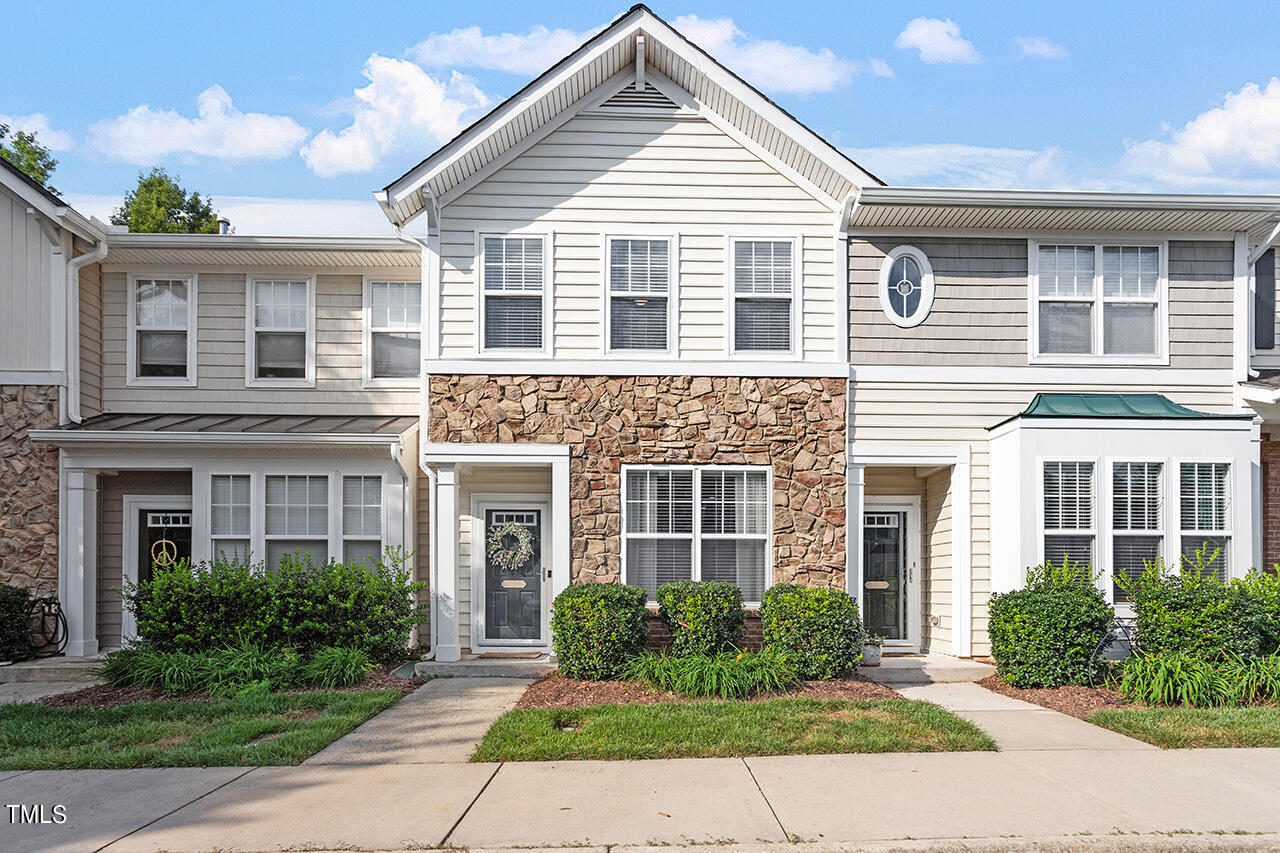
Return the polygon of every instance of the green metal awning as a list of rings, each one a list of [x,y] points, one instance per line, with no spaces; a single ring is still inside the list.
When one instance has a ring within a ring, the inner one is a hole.
[[[1095,394],[1073,393],[1038,393],[1024,411],[1004,420],[989,429],[994,429],[1013,420],[1021,418],[1080,418],[1107,419],[1252,420],[1253,414],[1225,414],[1200,412],[1175,403],[1160,394]]]

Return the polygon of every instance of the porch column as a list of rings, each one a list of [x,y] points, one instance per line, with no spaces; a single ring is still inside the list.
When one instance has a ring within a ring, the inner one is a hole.
[[[958,452],[952,472],[952,535],[953,539],[952,572],[952,653],[958,657],[972,656],[972,540],[971,523],[972,505],[970,448],[966,445]]]
[[[570,463],[567,459],[552,462],[551,557],[551,594],[553,598],[571,583],[570,563],[571,559],[570,547],[571,507],[569,493]]]
[[[864,534],[862,521],[864,513],[865,497],[865,465],[850,463],[847,469],[846,502],[847,519],[846,524],[846,564],[846,589],[858,604],[861,611],[863,592],[863,548]]]
[[[68,640],[65,653],[72,657],[87,657],[97,655],[96,614],[97,601],[96,552],[98,482],[98,471],[80,468],[66,468],[63,472],[65,514],[61,520],[61,550],[59,562],[59,595],[67,618]]]
[[[432,545],[436,550],[436,587],[430,591],[435,604],[434,611],[436,620],[436,661],[451,662],[460,660],[460,647],[458,641],[457,587],[458,493],[457,477],[454,464],[440,464],[438,468],[437,501],[434,509],[435,527],[431,532],[433,539]]]

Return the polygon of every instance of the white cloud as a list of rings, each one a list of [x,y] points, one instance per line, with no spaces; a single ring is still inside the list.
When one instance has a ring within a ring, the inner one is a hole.
[[[230,95],[219,85],[212,85],[196,97],[197,117],[189,119],[172,110],[155,110],[143,103],[117,118],[99,121],[89,127],[89,146],[111,159],[142,165],[152,165],[162,158],[170,156],[201,156],[229,160],[271,160],[285,158],[294,152],[306,137],[307,130],[288,116],[241,112],[234,107]]]
[[[230,219],[237,235],[274,236],[380,236],[393,234],[393,230],[374,200],[268,198],[252,196],[226,196],[213,194],[214,208],[222,215]],[[80,213],[107,221],[112,212],[124,202],[122,196],[79,194],[69,194],[64,197]]]
[[[1087,188],[1069,179],[1062,152],[1058,148],[1028,149],[977,146],[951,143],[867,148],[849,148],[844,151],[856,161],[892,185],[961,187],[968,188],[1069,188],[1080,189]]]
[[[828,48],[823,47],[816,51],[774,40],[752,39],[739,30],[731,18],[702,19],[695,15],[677,17],[672,23],[682,34],[749,82],[767,91],[801,94],[830,91],[847,84],[859,70],[858,63],[838,56]]]
[[[1060,45],[1044,37],[1028,37],[1016,36],[1014,41],[1020,49],[1023,56],[1041,58],[1053,60],[1064,59],[1067,55],[1067,51]]]
[[[960,36],[960,26],[950,19],[918,17],[909,22],[895,40],[895,47],[918,50],[921,61],[932,64],[943,63],[978,63],[983,60],[972,44]]]
[[[469,78],[454,71],[447,81],[437,80],[413,62],[373,54],[367,61],[362,72],[370,84],[354,91],[352,124],[336,133],[326,129],[314,136],[301,150],[301,155],[309,168],[322,177],[371,171],[389,154],[404,152],[421,156],[455,135],[492,100]]]
[[[1224,97],[1221,105],[1203,112],[1164,139],[1125,140],[1126,152],[1120,163],[1120,171],[1128,176],[1181,188],[1242,190],[1273,192],[1280,177],[1280,80],[1274,77],[1263,88],[1252,82]]]
[[[0,123],[9,126],[11,132],[25,131],[36,135],[41,144],[53,151],[63,151],[71,149],[73,145],[72,137],[69,132],[53,128],[47,115],[40,113],[35,113],[23,116],[11,116],[0,113]]]
[[[868,61],[868,66],[870,71],[874,76],[891,79],[895,79],[896,75],[892,68],[883,59],[873,58]]]
[[[434,33],[408,50],[408,55],[421,65],[428,67],[474,67],[520,74],[538,75],[575,50],[600,29],[577,32],[565,29],[551,30],[544,26],[535,26],[524,34],[504,33],[485,35],[479,26],[470,26],[438,34]]]

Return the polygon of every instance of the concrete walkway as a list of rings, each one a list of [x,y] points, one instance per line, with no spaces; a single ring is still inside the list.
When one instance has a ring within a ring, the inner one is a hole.
[[[500,715],[513,707],[532,680],[508,677],[473,678],[435,678],[401,700],[391,708],[369,720],[307,760],[305,765],[350,764],[417,764],[465,762],[490,726]]]
[[[0,704],[6,704],[35,702],[46,697],[82,689],[91,685],[81,681],[21,681],[0,683]]]
[[[973,722],[989,734],[1002,751],[1072,750],[1158,750],[1156,747],[1059,712],[993,692],[973,683],[938,683],[925,685],[901,686],[897,688],[906,698],[931,702],[941,706]]]

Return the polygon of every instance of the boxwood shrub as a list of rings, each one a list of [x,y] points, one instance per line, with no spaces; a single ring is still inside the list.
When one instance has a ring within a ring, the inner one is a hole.
[[[26,588],[0,584],[0,661],[13,661],[26,659],[31,656],[29,622],[30,590]]]
[[[1093,652],[1114,616],[1088,566],[1064,561],[1057,565],[1050,563],[1029,570],[1025,588],[992,596],[989,609],[989,635],[999,674],[1011,685],[1022,688],[1087,684],[1094,666]]]
[[[1232,585],[1237,587],[1251,600],[1256,612],[1261,654],[1265,656],[1273,655],[1280,651],[1280,575],[1275,570],[1271,572],[1252,570],[1243,578],[1232,581]]]
[[[783,657],[790,665],[799,679],[809,680],[834,678],[855,667],[861,660],[863,646],[867,636],[861,622],[857,605],[848,593],[838,589],[810,587],[789,584],[776,584],[765,592],[761,613],[765,647]]]
[[[684,581],[659,585],[657,592],[660,617],[672,635],[671,654],[675,656],[692,655],[709,655],[735,648],[741,641],[745,623],[741,590],[736,585],[718,581]]]
[[[609,680],[622,676],[630,658],[642,650],[646,633],[647,593],[644,588],[602,583],[574,584],[564,589],[554,600],[551,622],[554,650],[562,673],[571,678],[586,680]]]
[[[330,645],[362,651],[375,661],[388,662],[404,656],[411,629],[427,619],[413,599],[424,584],[413,582],[402,555],[389,554],[386,562],[314,565],[307,555],[285,557],[278,570],[267,571],[262,563],[223,559],[195,566],[180,563],[168,568],[156,567],[151,580],[124,588],[125,606],[136,616],[139,635],[154,651],[198,653],[249,641],[266,648],[294,648],[305,655]]]

